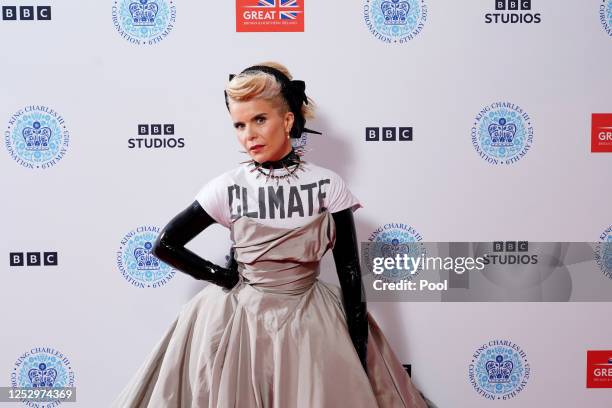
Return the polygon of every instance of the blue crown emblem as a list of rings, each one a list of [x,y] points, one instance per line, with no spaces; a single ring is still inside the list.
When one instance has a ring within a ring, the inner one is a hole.
[[[497,147],[508,146],[512,146],[514,137],[516,133],[517,129],[516,125],[512,123],[508,123],[505,118],[500,118],[498,123],[494,123],[488,126],[488,130],[490,138],[491,138],[492,146]]]
[[[137,263],[137,270],[155,270],[160,269],[159,261],[155,256],[151,254],[152,245],[151,242],[146,242],[143,248],[138,246],[134,251],[134,255],[136,259]]]
[[[129,10],[132,17],[133,22],[134,26],[155,26],[155,19],[159,10],[158,4],[154,2],[148,2],[148,0],[139,0],[139,2],[134,2],[129,5]]]
[[[40,122],[34,121],[31,127],[27,127],[23,129],[22,134],[25,140],[26,144],[26,150],[38,151],[49,150],[49,140],[51,137],[52,133],[50,128],[41,126]]]
[[[382,255],[385,257],[395,257],[396,254],[406,254],[410,252],[409,247],[407,243],[401,243],[397,238],[393,238],[390,242],[383,245],[381,249]]]
[[[496,361],[487,361],[485,368],[488,374],[488,378],[490,383],[510,383],[510,376],[512,372],[514,365],[512,362],[507,360],[505,362],[501,355],[496,356]]]
[[[57,371],[53,368],[47,369],[46,363],[40,363],[38,368],[33,368],[28,371],[28,376],[33,387],[53,387],[55,381],[57,377]]]
[[[403,0],[402,1],[398,0],[382,1],[381,8],[384,18],[384,23],[387,25],[406,25],[407,21],[408,13],[410,9],[410,6],[408,2]]]

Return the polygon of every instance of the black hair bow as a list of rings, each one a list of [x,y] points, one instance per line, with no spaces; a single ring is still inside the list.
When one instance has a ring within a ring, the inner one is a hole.
[[[305,90],[306,86],[304,81],[300,80],[291,80],[282,72],[274,68],[266,66],[252,66],[242,71],[242,73],[258,71],[272,75],[281,85],[281,91],[283,96],[287,102],[290,110],[294,115],[294,123],[290,133],[290,138],[300,138],[302,133],[321,134],[320,132],[309,129],[305,127],[305,119],[301,111],[302,103],[308,105],[308,99]],[[228,111],[229,109],[229,102],[227,92],[225,92],[225,100]],[[229,79],[230,81],[236,76],[230,73]]]

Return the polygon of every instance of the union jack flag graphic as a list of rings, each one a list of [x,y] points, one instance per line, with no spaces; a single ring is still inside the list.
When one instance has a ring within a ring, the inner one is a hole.
[[[237,0],[236,28],[238,32],[257,31],[267,31],[304,32],[304,0]]]
[[[278,13],[280,20],[295,20],[298,16],[298,14],[303,13],[303,11],[295,10],[291,9],[299,9],[298,0],[258,0],[258,4],[249,8],[262,9],[275,9]]]

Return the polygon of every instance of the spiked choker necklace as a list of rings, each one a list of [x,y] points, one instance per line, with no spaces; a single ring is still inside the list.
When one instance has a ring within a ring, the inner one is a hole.
[[[254,166],[249,172],[258,172],[256,178],[262,177],[262,175],[266,177],[265,181],[268,182],[269,179],[276,180],[277,186],[280,180],[286,179],[290,183],[292,178],[298,179],[298,170],[304,171],[303,166],[305,162],[302,158],[304,152],[300,149],[293,148],[289,153],[279,160],[260,163],[252,159],[241,163],[248,163],[247,166]],[[276,175],[274,170],[281,170],[282,168],[285,172],[278,171]]]

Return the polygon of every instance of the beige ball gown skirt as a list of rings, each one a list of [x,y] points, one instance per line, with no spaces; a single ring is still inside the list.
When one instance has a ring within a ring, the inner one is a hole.
[[[320,259],[335,243],[335,227],[331,213],[323,211],[307,225],[292,229],[267,226],[244,216],[232,223],[231,234],[241,277],[239,283],[229,291],[211,283],[183,307],[177,318],[129,383],[114,402],[113,407],[130,408],[176,408],[199,407],[222,408],[396,408],[426,408],[426,404],[393,352],[372,316],[368,315],[369,335],[367,359],[368,375],[364,372],[348,332],[340,288],[318,280]]]

